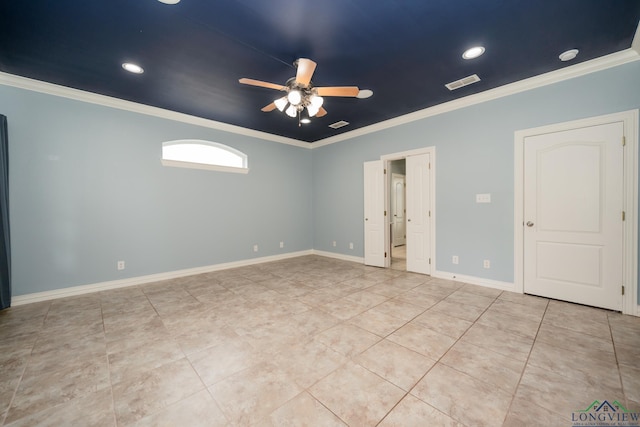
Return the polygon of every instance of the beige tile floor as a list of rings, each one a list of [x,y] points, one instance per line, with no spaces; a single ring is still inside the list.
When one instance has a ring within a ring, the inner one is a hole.
[[[241,426],[245,425],[268,426],[571,426],[571,412],[586,408],[594,400],[617,400],[631,410],[640,410],[640,318],[566,303],[441,280],[401,271],[379,269],[317,256],[309,256],[77,297],[15,307],[0,313],[0,425],[11,426]]]
[[[391,263],[390,268],[392,269],[406,271],[406,245],[391,247]]]

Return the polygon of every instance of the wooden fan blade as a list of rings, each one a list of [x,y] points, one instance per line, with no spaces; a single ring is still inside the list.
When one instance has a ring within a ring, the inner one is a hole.
[[[316,115],[316,117],[322,117],[326,115],[327,113],[327,111],[322,107],[320,107],[319,111]]]
[[[274,102],[271,103],[261,109],[261,111],[265,112],[269,112],[274,110],[275,108],[276,110],[276,106]]]
[[[316,87],[319,96],[327,96],[332,97],[330,96],[343,97],[356,97],[359,92],[359,88],[354,86],[349,86],[345,87]]]
[[[268,88],[271,89],[280,90],[282,91],[286,89],[286,87],[281,85],[276,84],[263,81],[245,78],[241,78],[240,80],[239,78],[239,83],[249,85]]]
[[[317,65],[314,61],[304,58],[300,58],[297,62],[297,67],[296,82],[301,85],[305,86],[309,85],[312,76],[314,72]]]

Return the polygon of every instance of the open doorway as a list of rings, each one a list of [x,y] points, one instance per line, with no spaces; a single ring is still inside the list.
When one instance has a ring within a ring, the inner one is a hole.
[[[389,162],[390,177],[389,190],[389,197],[390,205],[389,209],[390,215],[390,245],[389,252],[391,255],[391,268],[399,270],[406,271],[406,171],[406,162],[404,158]]]

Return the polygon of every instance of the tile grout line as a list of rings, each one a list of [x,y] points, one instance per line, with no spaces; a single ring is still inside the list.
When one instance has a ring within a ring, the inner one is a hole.
[[[100,302],[102,325],[105,342],[105,355],[107,364],[107,368],[109,377],[109,383],[110,393],[111,397],[114,426],[118,426],[116,411],[115,397],[114,396],[112,375],[111,374],[111,364],[109,360],[109,355],[107,347],[106,333],[106,329],[104,323],[104,312],[102,303],[102,299]]]
[[[423,310],[423,311],[404,323],[400,328],[396,328],[395,330],[383,337],[380,336],[372,332],[351,323],[349,323],[353,318],[358,316],[365,312],[370,310],[395,298],[396,297],[389,297],[385,295],[381,295],[387,299],[373,306],[368,308],[363,312],[344,320],[342,320],[337,324],[333,326],[326,329],[327,330],[339,325],[350,325],[369,333],[377,336],[381,339],[379,340],[357,354],[359,355],[363,353],[378,344],[384,340],[390,335],[410,322],[428,310],[428,308]],[[336,414],[329,408],[312,394],[310,388],[335,372],[345,366],[345,364],[342,364],[335,369],[320,378],[311,385],[303,389],[303,391],[310,395],[313,399],[317,401],[330,412],[343,422],[348,426],[348,423],[344,420],[337,414]],[[353,361],[353,357],[344,355],[351,362],[359,366],[377,376],[383,380],[397,387],[402,391],[402,388],[382,377],[376,373],[371,371],[367,368],[361,365],[354,360]],[[391,411],[396,407],[398,403],[404,399],[408,393],[407,391],[403,396],[383,417],[376,425],[380,423],[388,414]],[[366,288],[359,289],[358,291],[364,291],[370,287],[386,282],[388,280],[384,280],[384,281],[377,283]],[[333,350],[330,347],[323,343],[321,343],[322,345],[331,350]],[[412,289],[421,285],[422,283],[417,285]],[[409,291],[410,289],[401,293],[401,294]],[[280,407],[284,406],[287,402],[280,406]],[[365,274],[358,276],[357,277],[363,276]],[[275,412],[276,408],[272,413]],[[407,347],[402,346],[403,348]],[[330,313],[326,313],[330,315]],[[319,333],[315,335],[319,335]],[[313,338],[309,339],[312,340]]]
[[[419,382],[423,380],[428,374],[449,352],[476,323],[480,317],[486,313],[493,304],[497,301],[504,291],[502,291],[495,297],[493,302],[485,308],[483,312],[479,315],[477,317],[472,323],[455,341],[447,350],[445,353],[443,353],[433,366],[421,377],[407,394],[411,392]],[[447,416],[455,421],[465,425],[462,421],[449,414]],[[454,368],[453,369],[460,373],[476,380],[476,378],[469,375]],[[412,395],[421,401],[430,406],[428,402],[425,402],[417,396]],[[478,380],[484,383],[484,381]]]
[[[500,292],[494,299],[494,301],[477,317],[475,321],[470,324],[464,331],[449,347],[446,352],[441,355],[435,362],[415,383],[391,409],[385,415],[378,423],[378,425],[392,412],[407,395],[411,394],[411,392],[428,374],[440,361],[459,341],[473,325],[475,325],[477,320],[488,310],[503,292]],[[430,308],[426,309],[421,313],[415,316],[405,324],[405,325],[412,321],[430,309]],[[436,408],[414,395],[412,395],[422,402],[435,409],[441,412]],[[464,425],[463,422],[453,417],[449,414],[445,414],[450,418]],[[452,292],[446,297],[442,298],[439,302],[442,301],[452,294],[463,288],[461,287]],[[407,347],[397,344],[403,347],[408,349]],[[432,306],[433,308],[437,303]],[[465,375],[469,375],[464,373],[463,373]]]
[[[403,383],[406,381],[396,381],[401,378],[403,379],[406,377],[398,377],[395,375],[388,377],[394,379],[394,381],[389,380],[374,372],[354,360],[358,358],[357,357],[388,338],[399,330],[412,322],[417,326],[424,327],[436,332],[442,333],[441,330],[451,330],[451,337],[449,338],[455,339],[452,344],[446,347],[444,352],[433,364],[416,382],[412,382],[413,375],[409,376],[412,381],[407,382],[407,391],[401,394],[399,390],[393,394],[403,395],[395,404],[391,405],[391,409],[388,410],[376,424],[377,425],[388,419],[390,419],[395,415],[391,414],[395,411],[398,412],[402,412],[401,409],[406,409],[406,405],[401,407],[400,403],[407,398],[408,395],[412,393],[412,390],[417,389],[417,385],[422,381],[424,381],[424,386],[429,387],[429,382],[425,378],[437,364],[445,365],[442,361],[444,357],[451,353],[453,348],[458,344],[475,325],[484,326],[480,323],[480,318],[488,312],[498,308],[502,309],[500,303],[505,301],[516,304],[514,301],[508,301],[512,298],[507,299],[505,295],[509,293],[501,292],[497,293],[497,295],[491,297],[494,299],[489,304],[475,319],[473,322],[470,322],[469,326],[463,329],[459,327],[465,325],[455,325],[455,328],[446,327],[446,321],[440,329],[435,329],[438,325],[438,317],[434,315],[433,320],[430,324],[434,329],[430,327],[428,323],[424,326],[418,323],[416,319],[433,309],[433,307],[453,294],[459,291],[467,292],[470,294],[476,295],[479,297],[487,297],[482,293],[477,293],[469,292],[463,287],[461,287],[451,291],[446,297],[434,296],[433,300],[438,301],[426,308],[424,307],[431,303],[427,298],[421,303],[418,307],[421,309],[419,313],[407,320],[402,319],[402,325],[385,335],[379,334],[373,334],[378,336],[379,339],[374,343],[370,345],[365,349],[356,353],[352,356],[348,356],[344,363],[339,363],[337,368],[334,369],[308,387],[302,387],[298,388],[299,392],[296,396],[299,396],[303,391],[309,395],[317,405],[317,410],[322,412],[322,408],[326,409],[329,413],[325,414],[329,417],[331,413],[336,417],[336,421],[339,420],[346,423],[345,421],[327,406],[316,398],[309,390],[311,388],[318,382],[323,381],[326,377],[331,375],[337,370],[343,368],[348,363],[352,363],[356,366],[359,366],[363,368],[368,372],[372,373],[377,377],[395,386],[404,391],[403,387],[396,386],[395,382]],[[26,359],[24,367],[21,372],[15,372],[15,374],[20,374],[12,395],[11,400],[8,404],[9,405],[6,411],[0,418],[0,426],[6,425],[10,415],[11,405],[18,404],[18,401],[22,398],[22,394],[26,389],[22,389],[21,394],[17,394],[17,391],[20,391],[20,386],[24,384],[25,379],[30,382],[32,376],[26,376],[26,372],[31,372],[30,365],[32,365],[37,358],[34,352],[36,348],[41,348],[38,344],[39,340],[47,338],[43,335],[47,330],[46,318],[50,318],[52,322],[58,320],[59,314],[65,314],[59,310],[63,306],[58,306],[58,304],[50,304],[47,306],[42,308],[44,312],[44,315],[39,322],[35,322],[34,327],[38,328],[32,343],[30,352],[26,353]],[[545,339],[545,334],[539,334],[542,332],[542,328],[545,324],[550,325],[546,319],[554,320],[550,318],[555,314],[555,305],[551,304],[549,299],[545,298],[545,306],[543,310],[535,310],[538,312],[542,311],[537,328],[537,330],[533,337],[529,351],[526,353],[519,353],[521,356],[526,354],[526,360],[524,360],[524,364],[520,374],[516,385],[512,390],[511,396],[507,395],[502,399],[502,403],[507,408],[502,422],[503,424],[511,419],[510,415],[512,412],[517,415],[522,407],[519,403],[525,403],[520,400],[516,403],[515,396],[520,393],[522,397],[522,393],[527,390],[518,388],[522,386],[521,382],[528,367],[533,367],[533,365],[529,365],[531,357],[533,354],[533,350],[536,345],[544,343]],[[325,328],[314,331],[315,327],[311,327],[311,323],[309,328],[301,328],[301,331],[295,331],[291,332],[290,336],[294,337],[294,334],[300,334],[303,329],[306,331],[303,335],[306,341],[304,342],[313,340],[313,337],[316,337],[327,330],[339,325],[350,325],[356,328],[356,334],[353,336],[357,336],[357,331],[361,330],[363,331],[370,332],[367,328],[359,326],[356,324],[349,324],[356,317],[361,315],[362,313],[356,315],[344,320],[336,319],[332,319],[338,322],[337,324],[331,325]],[[613,329],[619,330],[618,325],[624,329],[626,323],[617,323],[616,319],[612,313],[607,313],[607,324],[610,338],[614,348],[613,348],[616,366],[618,369],[619,384],[624,385],[622,381],[623,377],[619,358],[624,359],[624,352],[616,346],[613,340]],[[357,277],[365,277],[367,273],[362,273],[355,277],[351,277],[356,270],[352,269],[350,270],[345,270],[345,275],[335,274],[338,272],[334,272],[335,279],[332,279],[332,275],[328,274],[325,276],[321,276],[317,273],[318,280],[324,282],[329,281],[332,283],[327,287],[326,285],[322,288],[309,288],[313,290],[324,289],[329,289],[332,287],[340,287],[340,284],[348,280],[354,279]],[[222,416],[228,420],[229,420],[217,401],[211,393],[211,389],[204,383],[204,378],[195,370],[194,365],[186,354],[187,348],[186,346],[184,350],[181,345],[180,347],[181,353],[185,356],[190,365],[191,369],[198,375],[200,383],[204,384],[204,386],[208,393],[207,396],[211,398],[211,408],[217,407]],[[155,298],[155,293],[149,292],[148,296],[140,286],[139,287],[147,302],[154,309],[149,313],[155,313],[158,318],[164,325],[163,319],[158,311],[159,310],[165,313],[165,318],[171,323],[173,316],[173,310],[169,316],[164,303],[165,302],[159,301],[161,304],[157,307],[152,304],[150,298],[151,297]],[[406,286],[410,286],[410,288],[406,288],[404,289],[398,288],[398,291],[402,291],[400,294],[390,297],[386,295],[381,295],[386,299],[378,304],[367,308],[364,312],[374,309],[380,305],[398,298],[428,282],[424,282],[416,285],[409,283],[415,278],[411,277],[412,278],[407,278],[407,282],[401,282]],[[109,370],[109,382],[111,394],[111,399],[113,407],[112,415],[113,413],[114,425],[119,425],[115,406],[114,381],[114,376],[117,376],[117,372],[114,368],[113,375],[111,369],[111,363],[109,360],[109,354],[108,349],[105,349],[107,358],[107,367]],[[179,409],[175,406],[199,392],[194,392],[185,397],[180,398],[179,400],[171,404],[155,410],[149,413],[144,414],[143,418],[151,416],[159,416],[172,413]],[[215,304],[215,308],[204,302],[198,300],[198,298],[193,295],[198,292],[196,288],[189,290],[190,283],[176,283],[192,298],[197,299],[200,303],[198,307],[206,308],[207,312],[219,311],[222,306],[218,303]],[[437,408],[414,395],[412,395],[411,401],[420,407],[419,401],[427,406],[423,406],[425,414],[429,411],[434,411],[432,415],[441,414],[449,419],[457,421],[452,415]],[[299,307],[308,306],[305,312],[313,310],[313,311],[317,310],[318,313],[323,315],[316,319],[316,316],[312,316],[315,324],[322,325],[326,323],[327,319],[333,317],[331,314],[327,314],[317,306],[304,303]],[[245,303],[252,303],[246,307],[258,309],[259,305],[269,304],[272,302],[271,299],[267,298],[254,297],[252,292],[246,299]],[[106,339],[106,325],[105,321],[110,312],[109,309],[108,301],[102,300],[100,307],[100,314],[101,316],[103,337]],[[298,298],[290,297],[285,294],[281,294],[275,289],[266,286],[269,290],[274,292],[274,298],[278,293],[277,301],[283,304],[290,300],[293,303]],[[340,298],[346,298],[354,293],[363,292],[373,292],[367,290],[373,286],[377,286],[394,278],[387,278],[381,282],[377,282],[366,288],[354,287],[353,288],[351,293]],[[383,320],[380,325],[363,323],[362,324],[368,327],[385,332],[390,323],[395,323],[395,321],[391,322],[386,322]],[[283,404],[279,404],[278,407],[268,413],[264,412],[267,422],[271,415],[280,408],[295,399],[295,396]],[[241,315],[241,310],[225,310],[225,316],[234,316],[234,318]],[[293,271],[293,267],[289,272],[283,270],[283,276],[279,278],[281,281],[287,280],[291,275],[290,271]],[[311,372],[305,370],[301,376],[292,378],[299,378],[302,380],[306,378],[311,378]],[[292,314],[284,314],[284,310],[281,314],[280,311],[276,310],[271,313],[278,313],[278,319],[282,317],[289,317],[294,315]],[[394,342],[393,344],[397,345],[410,351],[421,355],[422,353]],[[465,376],[486,384],[488,383],[479,379],[472,375],[462,372]],[[255,277],[259,272],[256,270],[251,270],[246,273],[248,276]],[[173,336],[178,337],[181,332],[180,330],[175,330],[169,334],[170,339]],[[547,371],[560,378],[569,378],[564,376],[562,372],[558,373],[551,371]],[[531,402],[533,408],[537,408],[540,410],[544,409],[538,403]],[[515,314],[524,310],[513,309],[504,311],[505,313],[514,312]],[[463,369],[465,365],[459,365],[456,367],[451,367],[457,372],[461,372],[458,369]],[[386,405],[379,404],[375,407],[379,410],[383,409]],[[239,302],[232,305],[240,308],[245,305]],[[626,400],[626,393],[623,392],[624,388],[621,388],[622,398]],[[126,403],[126,399],[119,398],[120,405]],[[434,312],[434,314],[441,314],[441,317],[445,317],[446,312],[438,313]],[[262,283],[246,277],[250,281],[258,284]],[[437,403],[439,401],[431,399],[428,394],[425,397]],[[321,267],[313,264],[314,272],[318,271],[316,267]],[[283,352],[287,351],[287,348],[283,347],[279,352]],[[186,312],[182,314],[176,312],[177,316],[187,315]],[[312,320],[305,317],[298,320],[304,322],[305,318],[310,321]],[[105,413],[107,419],[111,418],[111,414]],[[276,271],[274,270],[263,271],[263,275],[271,271]],[[323,347],[331,348],[326,344],[322,343]],[[70,305],[69,309],[73,310],[74,305]],[[418,368],[416,373],[420,375],[420,369]],[[485,349],[494,351],[492,348],[488,347]],[[531,325],[524,325],[522,330],[524,331],[525,326],[533,326]],[[297,267],[296,271],[298,270],[302,272],[303,270]],[[525,310],[523,314],[527,314],[529,310]],[[482,302],[487,303],[486,299],[478,302]],[[381,277],[375,271],[376,277]],[[398,312],[402,315],[403,309]],[[61,405],[55,405],[50,408],[56,407]],[[228,290],[232,288],[222,287]],[[527,387],[527,383],[525,383],[524,389]],[[588,333],[586,337],[587,339],[590,335]],[[550,411],[552,415],[556,412]],[[29,347],[27,345],[26,350],[28,351]],[[462,310],[459,314],[464,314]],[[389,315],[389,319],[394,316]],[[511,381],[516,378],[511,377]],[[382,372],[386,375],[385,371],[379,371]],[[345,277],[349,279],[340,279]],[[414,365],[419,365],[418,363],[414,363]],[[297,382],[297,379],[291,383]],[[377,297],[372,299],[373,302]],[[502,328],[502,327],[499,323],[498,326]],[[103,396],[108,399],[107,395]],[[501,298],[504,294],[505,298]],[[525,302],[525,306],[529,305]],[[288,331],[286,335],[290,335]],[[428,346],[425,350],[429,350]],[[499,349],[503,347],[495,347]],[[399,347],[397,351],[401,351]],[[473,355],[473,351],[469,354]],[[282,366],[286,368],[286,364]],[[492,380],[489,376],[488,380]],[[86,403],[86,405],[90,405],[90,403]],[[446,409],[450,411],[450,407]],[[410,300],[405,302],[410,303]],[[104,313],[107,313],[106,318]],[[331,403],[331,400],[326,402]],[[499,341],[495,343],[498,345]],[[374,292],[373,294],[379,295]],[[344,286],[347,286],[346,282]],[[433,291],[436,291],[435,287]],[[246,298],[240,298],[244,300]],[[411,312],[414,310],[408,310]],[[569,329],[567,330],[571,331],[573,330]],[[448,336],[448,334],[442,334]],[[539,338],[542,341],[538,341]],[[25,350],[21,351],[25,353]],[[473,370],[468,372],[474,372]],[[413,400],[414,397],[417,400]],[[185,405],[181,405],[182,408]],[[170,407],[172,409],[166,409]],[[546,317],[548,314],[549,318]],[[312,333],[308,332],[315,331]],[[285,278],[284,276],[288,274]],[[518,300],[519,302],[523,300]],[[358,269],[359,272],[361,269]],[[241,277],[238,277],[239,280]],[[444,290],[446,287],[443,287]],[[387,326],[384,324],[387,323]],[[234,420],[231,420],[232,423]],[[204,324],[205,328],[206,324]],[[335,408],[339,408],[339,406]],[[350,419],[352,418],[346,417]]]
[[[341,421],[347,426],[349,426],[347,422],[329,408],[321,401],[314,396],[308,388],[304,388],[301,392],[281,405],[277,408],[272,411],[268,416],[269,417],[275,412],[279,409],[287,404],[292,401],[300,395],[304,393],[308,394],[313,400],[317,402],[321,405],[337,418]],[[313,385],[325,378],[332,373],[336,371],[332,371],[332,372],[314,383]],[[336,368],[336,370],[340,368],[345,365],[341,365],[340,367]],[[311,387],[313,386],[309,386],[309,388]]]
[[[0,425],[4,426],[6,421],[8,418],[11,411],[12,406],[18,391],[19,387],[23,380],[24,374],[28,365],[28,361],[24,367],[14,390],[11,398],[7,407],[6,413],[5,413],[1,423]],[[28,360],[30,360],[31,359],[31,355],[30,353]],[[35,346],[35,342],[34,340],[34,344]]]
[[[341,421],[348,425],[345,420],[344,420],[313,395],[310,390],[311,387],[321,381],[325,378],[344,366],[344,363],[320,378],[308,387],[303,387],[301,392],[297,394],[276,408],[268,414],[265,418],[270,418],[273,413],[290,402],[298,396],[302,394],[302,393],[306,393],[313,399],[335,416]],[[315,334],[315,335],[319,335],[321,333],[334,327],[342,324],[346,324],[351,318],[345,320],[337,319],[341,320],[335,325],[329,327]],[[326,314],[332,317],[331,313],[328,313],[318,307],[310,306],[312,305],[304,304],[309,306],[309,310],[317,309]],[[212,394],[213,401],[220,407],[219,403]],[[333,350],[328,346],[321,342],[319,343],[328,349]],[[331,284],[333,285],[341,283],[350,279],[345,279],[345,280]],[[306,343],[313,341],[313,337],[309,337]],[[252,368],[248,367],[238,372],[243,372]],[[208,386],[205,386],[210,395],[211,393]],[[341,297],[331,301],[332,302],[345,297]],[[283,280],[289,280],[284,277],[279,278]],[[233,375],[235,375],[238,373],[234,373],[227,377],[228,378]],[[329,286],[327,286],[318,289],[323,289]],[[226,419],[226,415],[224,415],[224,410],[222,412]],[[260,363],[268,363],[264,361]],[[225,379],[219,380],[221,381],[227,380]],[[349,361],[352,358],[348,357]],[[280,292],[275,291],[278,293]],[[359,277],[361,276],[356,276]],[[361,329],[363,328],[358,328]]]
[[[509,405],[505,414],[505,417],[502,421],[502,425],[506,421],[514,401],[515,397],[520,386],[521,381],[528,366],[530,357],[538,337],[539,332],[547,312],[549,305],[549,300],[547,299],[544,312],[541,318],[535,335],[521,373],[516,386],[510,400]]]
[[[5,414],[0,425],[4,426],[9,416],[11,409],[20,386],[23,381],[26,369],[31,361],[33,351],[38,341],[39,337],[39,333],[44,329],[44,325],[51,309],[52,303],[50,302],[47,307],[47,311],[43,317],[43,321],[40,327],[36,333],[36,338],[33,343],[25,364],[10,400]]]
[[[609,313],[607,313],[607,323],[609,327],[609,331],[614,352],[614,356],[616,361],[616,366],[620,383],[621,390],[626,404],[628,405],[624,382],[622,378],[622,374],[618,358],[618,354],[615,343],[613,335],[612,327],[610,319]]]
[[[205,391],[210,395],[213,401],[220,410],[219,404],[211,394],[208,387],[195,368],[185,352],[180,345],[176,343],[184,357],[182,357],[189,365],[198,378],[203,387],[203,388],[185,396],[181,399],[168,405],[159,408],[154,412],[147,414],[138,420],[136,422],[159,413],[169,407],[177,404],[185,400],[190,398],[196,394]],[[175,340],[167,328],[157,310],[147,295],[141,287],[141,291],[158,316],[158,318],[163,325],[172,340]],[[109,362],[108,361],[111,392],[114,408],[114,417],[116,422],[116,426],[118,425],[115,410],[115,399],[113,391],[113,385],[111,377],[111,371]],[[180,288],[196,299],[182,284]],[[180,359],[166,362],[165,364],[172,363]],[[221,412],[225,418],[227,418],[223,411]],[[154,369],[164,366],[163,364]],[[103,328],[104,326],[104,316],[103,318]],[[108,353],[107,355],[107,362],[108,360]]]
[[[332,411],[312,394],[310,390],[311,387],[330,375],[337,370],[344,366],[344,363],[335,369],[320,378],[308,387],[300,388],[303,390],[276,408],[268,414],[265,418],[269,418],[273,413],[290,402],[302,393],[306,393],[313,399],[325,408],[331,413],[335,416],[341,421],[348,425],[344,420]],[[226,415],[220,406],[219,402],[215,398],[211,393],[210,387],[205,384],[205,388],[216,404],[227,421],[230,422]],[[325,331],[341,324],[346,324],[350,319],[343,320],[337,319],[341,320],[335,325],[329,327],[315,334],[318,335]],[[253,367],[248,367],[235,373],[231,374],[225,378],[218,381],[215,383],[227,380],[228,378],[241,372],[245,372]],[[317,308],[319,310],[326,314],[331,316],[331,313],[327,313],[320,309],[311,305],[305,304],[309,306],[309,311]],[[319,343],[328,349],[331,350],[331,348],[323,343]],[[310,336],[306,342],[310,342],[314,339]],[[203,379],[200,376],[196,371],[202,383],[204,383]],[[283,280],[288,280],[287,278],[283,277],[278,277]],[[263,361],[257,364],[259,365],[261,363],[269,363],[265,361]],[[336,283],[342,283],[341,281]],[[191,363],[190,359],[189,361],[190,365]],[[287,315],[282,315],[283,317]]]

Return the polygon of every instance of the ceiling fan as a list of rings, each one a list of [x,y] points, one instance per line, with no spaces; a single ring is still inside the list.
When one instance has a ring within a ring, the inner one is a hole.
[[[297,69],[296,76],[291,78],[283,85],[276,84],[247,78],[238,79],[241,84],[263,87],[286,92],[286,94],[261,109],[264,113],[277,109],[291,117],[298,117],[299,124],[308,122],[308,118],[302,118],[302,113],[306,108],[309,117],[322,117],[328,113],[323,107],[323,97],[357,97],[360,91],[358,87],[354,86],[326,87],[314,87],[311,81],[312,76],[317,65],[313,60],[301,58],[293,62]]]

